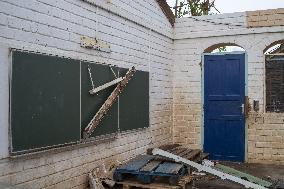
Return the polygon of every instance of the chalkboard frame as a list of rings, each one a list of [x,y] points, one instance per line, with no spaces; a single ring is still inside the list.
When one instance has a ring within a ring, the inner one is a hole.
[[[12,130],[12,92],[13,62],[13,54],[16,52],[26,53],[30,54],[47,56],[51,57],[55,57],[65,59],[69,59],[71,60],[80,62],[80,60],[73,59],[68,57],[55,55],[56,54],[45,53],[41,52],[14,48],[10,48],[9,59],[9,88],[9,126],[8,130],[9,148],[9,153],[11,157],[15,157],[28,155],[32,155],[44,152],[51,151],[55,151],[59,149],[66,148],[81,144],[88,143],[92,142],[93,141],[82,141],[82,137],[79,133],[80,139],[75,141],[57,144],[55,145],[50,145],[42,147],[37,148],[33,148],[25,150],[15,151],[13,149],[13,144],[12,139],[13,141]],[[97,142],[99,141],[95,140],[93,142]],[[81,63],[80,66],[81,68]],[[81,129],[81,124],[80,127]]]
[[[83,146],[87,146],[97,144],[108,141],[114,141],[117,137],[118,133],[124,134],[129,133],[140,131],[146,129],[150,127],[150,112],[148,118],[149,125],[145,127],[141,128],[137,128],[129,130],[124,131],[120,131],[118,126],[118,129],[115,133],[108,134],[92,137],[86,140],[82,139],[82,134],[80,140],[72,142],[67,143],[48,146],[44,147],[36,148],[20,151],[13,151],[12,144],[12,129],[11,118],[12,120],[11,110],[12,80],[13,52],[18,52],[31,53],[40,55],[44,55],[74,60],[78,60],[80,65],[80,71],[81,73],[82,62],[87,63],[92,63],[100,65],[110,65],[101,62],[97,62],[88,60],[84,60],[80,59],[80,60],[65,56],[61,55],[47,53],[29,50],[20,49],[16,48],[10,48],[9,59],[9,76],[8,74],[9,80],[9,127],[8,131],[9,147],[9,152],[11,157],[18,157],[34,155],[45,153],[65,151],[66,150],[79,148]],[[148,106],[149,111],[150,109],[150,100],[149,99]],[[150,91],[148,87],[148,95],[150,98]],[[148,78],[149,86],[150,84],[150,78]],[[80,123],[80,128],[82,131],[82,126]],[[147,72],[149,75],[150,77],[150,72]],[[119,118],[118,120],[118,124],[119,126]],[[79,103],[81,104],[82,99]],[[81,77],[80,80],[81,83]],[[80,88],[81,91],[81,85]],[[119,112],[119,107],[118,110]]]

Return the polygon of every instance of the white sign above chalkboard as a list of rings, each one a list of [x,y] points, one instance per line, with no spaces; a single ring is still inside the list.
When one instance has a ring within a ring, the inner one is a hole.
[[[86,36],[82,36],[81,39],[81,47],[87,48],[109,53],[111,52],[110,45],[106,42],[96,38],[91,38]]]

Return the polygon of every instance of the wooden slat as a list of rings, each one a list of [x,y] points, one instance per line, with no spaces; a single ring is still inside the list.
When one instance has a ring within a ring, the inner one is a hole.
[[[141,169],[143,167],[155,157],[148,155],[140,155],[126,163],[127,164],[122,165],[117,168],[118,171],[123,170],[121,171],[125,170],[132,171],[137,171]]]
[[[178,155],[182,157],[186,156],[187,155],[193,151],[190,149],[186,149],[185,151],[179,154]]]
[[[152,189],[178,189],[181,187],[179,186],[172,186],[168,184],[160,183],[141,184],[141,183],[133,181],[126,181],[124,182],[120,182],[117,184],[122,184],[123,186],[123,188],[131,189],[133,187],[141,188]]]
[[[168,151],[168,150],[172,150],[173,149],[182,146],[179,144],[171,144],[167,145],[163,145],[158,148],[162,149]]]
[[[129,69],[123,78],[123,79],[116,87],[104,103],[95,115],[88,125],[84,130],[83,134],[83,138],[85,139],[89,138],[96,128],[100,123],[111,107],[117,99],[118,97],[123,91],[126,87],[128,83],[131,79],[136,71],[135,67],[131,67],[133,68]]]
[[[159,148],[164,150],[167,151],[171,152],[172,150],[177,148],[181,146],[180,144],[169,144],[165,145],[159,146]],[[147,148],[147,154],[152,155],[152,152],[153,148],[149,148],[148,150]]]
[[[185,148],[179,148],[175,150],[171,153],[178,155],[182,153],[188,149]]]
[[[136,188],[154,189],[184,189],[188,188],[188,186],[192,181],[193,180],[192,177],[188,176],[185,176],[180,179],[178,184],[176,185],[171,185],[167,183],[164,183],[167,181],[163,180],[157,180],[157,182],[149,184],[142,184],[138,182],[135,180],[129,180],[122,182],[118,182],[117,184],[123,185],[123,189],[124,188],[130,189],[135,187]]]
[[[166,151],[170,152],[173,152],[178,150],[179,148],[180,150],[180,146],[178,146],[169,150]]]
[[[193,149],[182,147],[181,145],[177,144],[170,144],[168,145],[163,145],[159,147],[166,151],[182,157],[187,159],[195,161],[199,161],[202,160],[208,156],[208,153],[207,155],[202,157],[200,156],[201,152],[201,150],[197,149]],[[171,159],[163,157],[158,157],[158,155],[156,159],[155,157],[155,160],[159,160],[172,161]],[[152,148],[147,150],[147,154],[152,154],[152,150],[153,150]]]
[[[165,163],[160,164],[158,168],[154,171],[158,173],[173,174],[178,174],[179,170],[184,166],[182,164],[167,162],[163,162]]]
[[[192,159],[196,158],[196,156],[200,155],[201,151],[202,150],[195,149],[197,150],[192,150],[192,152],[188,154],[185,158],[190,160],[194,160]]]
[[[159,166],[159,164],[163,161],[154,160],[152,161],[151,161],[143,167],[139,170],[141,171],[150,172],[152,171]]]

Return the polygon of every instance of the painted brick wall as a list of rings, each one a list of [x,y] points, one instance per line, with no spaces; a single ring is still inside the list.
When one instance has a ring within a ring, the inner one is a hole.
[[[186,144],[194,148],[200,148],[202,143],[201,130],[202,114],[201,103],[201,55],[208,47],[218,44],[227,43],[241,45],[248,53],[248,93],[251,104],[253,100],[260,100],[260,112],[256,114],[251,112],[248,121],[248,161],[253,162],[269,163],[276,162],[283,165],[283,126],[281,122],[283,115],[263,113],[264,101],[264,62],[263,49],[273,42],[283,39],[284,27],[280,26],[265,28],[248,28],[246,13],[239,13],[178,19],[173,30],[155,0],[131,1],[121,0],[108,2],[104,0],[88,0],[84,2],[80,0],[32,0],[28,1],[12,0],[0,0],[0,104],[0,182],[9,183],[13,185],[35,188],[85,188],[87,183],[86,176],[90,170],[100,165],[102,161],[125,160],[144,152],[147,148],[174,141],[179,143]],[[8,158],[9,80],[9,51],[11,47],[79,59],[106,62],[123,67],[129,67],[134,65],[140,70],[150,70],[150,129],[124,133],[120,134],[116,140],[86,147],[77,148],[72,150],[24,158]],[[110,43],[113,52],[109,54],[80,48],[80,35],[100,38]],[[271,152],[271,158],[267,158],[267,151]],[[276,124],[273,116],[279,118]],[[282,146],[280,142],[282,136]]]
[[[273,163],[284,164],[283,151],[283,124],[277,121],[277,125],[271,122],[271,117],[279,117],[278,121],[284,119],[283,114],[268,114],[264,113],[264,94],[265,82],[264,78],[265,70],[263,50],[269,45],[284,38],[284,27],[279,26],[271,27],[247,28],[246,13],[233,13],[229,14],[186,18],[177,19],[174,32],[174,49],[173,88],[174,96],[173,104],[174,109],[173,124],[173,133],[174,141],[182,144],[186,144],[194,148],[202,148],[203,139],[202,128],[202,91],[201,82],[202,84],[201,68],[202,54],[209,48],[216,45],[233,44],[243,47],[246,51],[248,56],[248,91],[249,103],[252,105],[253,100],[259,100],[260,104],[260,110],[257,115],[264,119],[263,123],[255,122],[255,112],[250,111],[250,117],[247,121],[248,127],[248,162]],[[273,135],[275,138],[278,142],[272,140]],[[274,153],[265,154],[270,151]],[[262,134],[267,132],[267,136]]]
[[[172,79],[173,29],[155,0],[130,1],[122,0],[108,2],[103,0],[85,2],[81,0],[31,0],[27,1],[15,0],[0,0],[0,113],[0,182],[30,188],[85,188],[87,183],[87,173],[94,168],[102,164],[104,160],[125,160],[145,152],[146,148],[172,142]],[[85,60],[103,62],[127,68],[135,65],[138,70],[150,71],[150,129],[121,133],[116,140],[55,153],[50,153],[29,157],[9,158],[8,148],[9,92],[9,68],[10,64],[9,53],[9,48],[15,48]],[[97,37],[108,42],[111,46],[112,53],[106,53],[80,48],[80,35],[92,37]]]

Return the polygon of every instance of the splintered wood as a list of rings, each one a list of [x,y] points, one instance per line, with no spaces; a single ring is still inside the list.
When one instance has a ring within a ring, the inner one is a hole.
[[[191,188],[192,178],[193,177],[187,176],[183,177],[182,177],[177,185],[171,185],[162,181],[154,183],[146,184],[139,183],[138,181],[132,180],[131,179],[123,182],[119,182],[116,184],[119,184],[123,186],[123,189],[132,189],[137,188],[154,189],[187,189]]]
[[[172,144],[168,145],[163,145],[158,148],[174,154],[190,160],[197,162],[207,157],[208,155],[201,152],[201,150],[197,149],[192,149],[186,148],[178,144]],[[149,154],[152,154],[152,149],[151,148],[147,150],[148,155]]]
[[[83,134],[83,138],[86,139],[90,137],[90,136],[96,128],[100,123],[104,116],[106,115],[110,108],[117,99],[120,94],[122,93],[126,86],[133,76],[136,71],[134,66],[132,68],[128,70],[122,81],[118,83],[118,84],[116,87],[105,102],[104,103],[85,129]]]

